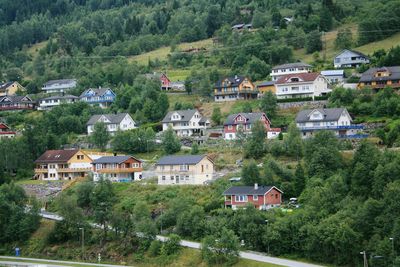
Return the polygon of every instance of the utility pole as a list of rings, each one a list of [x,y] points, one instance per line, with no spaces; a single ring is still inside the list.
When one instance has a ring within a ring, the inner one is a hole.
[[[78,229],[82,230],[81,231],[81,241],[82,245],[81,243],[82,247],[82,260],[86,259],[85,258],[84,253],[84,228],[82,227]]]
[[[368,267],[368,263],[367,258],[366,251],[359,252],[361,253],[359,254],[363,255],[363,260],[364,262],[363,267]]]
[[[393,267],[395,266],[395,257],[396,259],[394,244],[394,239],[395,238],[391,237],[388,239],[392,241],[392,254],[393,262],[392,260]]]

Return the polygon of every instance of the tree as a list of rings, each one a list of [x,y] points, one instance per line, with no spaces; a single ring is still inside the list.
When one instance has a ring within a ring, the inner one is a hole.
[[[181,247],[180,243],[181,239],[179,235],[173,234],[171,234],[166,242],[163,243],[161,250],[161,255],[167,256],[176,254],[180,251]]]
[[[260,158],[264,155],[266,151],[265,146],[266,130],[263,122],[259,121],[255,122],[257,123],[252,124],[251,133],[251,134],[247,141],[245,145],[245,156],[247,157],[251,157],[256,159]]]
[[[95,186],[90,200],[94,218],[95,222],[101,225],[103,230],[103,237],[101,240],[101,245],[105,242],[107,238],[108,225],[113,217],[112,210],[113,205],[116,200],[114,191],[111,182],[108,180],[101,179]]]
[[[293,184],[296,196],[298,196],[302,193],[305,188],[305,178],[304,169],[301,164],[300,162],[299,162],[296,167]]]
[[[169,126],[167,130],[163,133],[162,138],[162,143],[164,150],[165,153],[168,154],[173,154],[181,150],[181,143],[171,126]]]
[[[252,111],[252,107],[250,103],[249,102],[245,102],[243,106],[243,110],[241,110],[245,113],[251,113]]]
[[[184,85],[185,83],[185,89],[188,95],[189,93],[189,95],[192,94],[193,84],[191,80],[190,79],[186,79]]]
[[[101,122],[97,122],[94,126],[94,130],[90,139],[91,139],[91,142],[97,147],[104,151],[107,144],[109,140],[110,136],[108,131],[107,130],[107,126],[105,123]]]
[[[303,141],[301,137],[301,134],[295,123],[292,122],[289,126],[288,133],[288,134],[285,140],[286,150],[287,148],[287,154],[298,159],[303,156],[304,152]]]
[[[220,265],[223,264],[228,265],[232,265],[236,263],[238,259],[239,253],[239,242],[238,238],[233,231],[223,227],[216,235],[206,236],[203,240],[201,246],[201,253],[202,257],[207,263]]]
[[[321,34],[319,31],[315,30],[314,30],[307,35],[306,46],[306,51],[309,55],[310,54],[314,52],[321,51],[323,47],[323,44],[321,38]]]
[[[273,118],[276,116],[277,104],[277,100],[276,95],[269,91],[263,95],[263,96],[260,103],[260,108],[263,112],[267,113],[266,114],[269,118]]]
[[[215,125],[220,125],[221,123],[222,116],[221,113],[220,107],[214,107],[212,114],[211,119]]]
[[[199,147],[197,142],[193,142],[191,149],[191,154],[194,155],[198,154],[199,152]]]
[[[343,29],[339,29],[335,42],[335,47],[338,49],[347,49],[352,47],[352,41],[353,43],[352,37],[352,33],[350,29],[348,28],[341,28]]]
[[[246,164],[244,165],[242,169],[241,174],[242,180],[245,185],[252,186],[256,183],[261,184],[260,174],[256,162],[253,160]]]

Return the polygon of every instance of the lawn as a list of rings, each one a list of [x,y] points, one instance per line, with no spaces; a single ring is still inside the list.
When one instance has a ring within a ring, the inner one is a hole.
[[[135,61],[140,64],[145,65],[147,64],[149,59],[152,60],[158,59],[161,60],[166,60],[169,53],[170,55],[171,51],[171,48],[172,47],[168,46],[166,47],[162,47],[158,49],[145,53],[135,56],[129,57],[127,61],[131,62]],[[207,39],[203,40],[189,43],[182,43],[178,45],[178,50],[183,50],[191,48],[207,48],[205,49],[212,47],[213,45],[212,39]]]
[[[40,42],[33,45],[27,49],[28,56],[29,55],[33,57],[38,53],[38,51],[45,47],[47,45],[47,41],[42,41],[44,42]]]

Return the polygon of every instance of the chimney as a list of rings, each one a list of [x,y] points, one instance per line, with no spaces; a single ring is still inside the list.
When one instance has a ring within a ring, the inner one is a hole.
[[[254,185],[254,189],[257,190],[258,188],[258,183],[255,183]]]

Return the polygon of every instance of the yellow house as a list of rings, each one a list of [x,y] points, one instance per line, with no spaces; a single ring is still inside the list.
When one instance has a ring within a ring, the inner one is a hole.
[[[0,84],[0,96],[10,96],[14,95],[19,91],[24,91],[25,89],[22,85],[17,82],[8,82]]]
[[[257,88],[260,94],[265,94],[267,92],[272,92],[274,95],[276,92],[275,81],[267,81],[260,83],[257,87]]]
[[[156,170],[158,178],[158,185],[187,185],[189,184],[194,185],[201,185],[206,184],[206,181],[212,180],[214,171],[214,163],[208,156],[204,155],[185,155],[183,156],[166,156],[160,159],[156,165]]]
[[[256,99],[258,95],[258,91],[256,87],[249,78],[242,76],[235,76],[233,77],[227,77],[220,80],[215,84],[214,89],[214,93],[215,101],[221,102],[222,101],[234,101],[240,99]]]
[[[367,71],[363,73],[358,85],[358,88],[361,89],[365,87],[371,88],[377,91],[386,87],[390,87],[396,89],[400,89],[400,66],[392,66],[394,67],[389,67],[371,68]]]
[[[86,176],[91,170],[92,165],[92,161],[91,157],[87,155],[84,151],[75,149],[69,150],[48,150],[38,158],[35,162],[35,178],[42,180],[69,180],[77,178]]]

